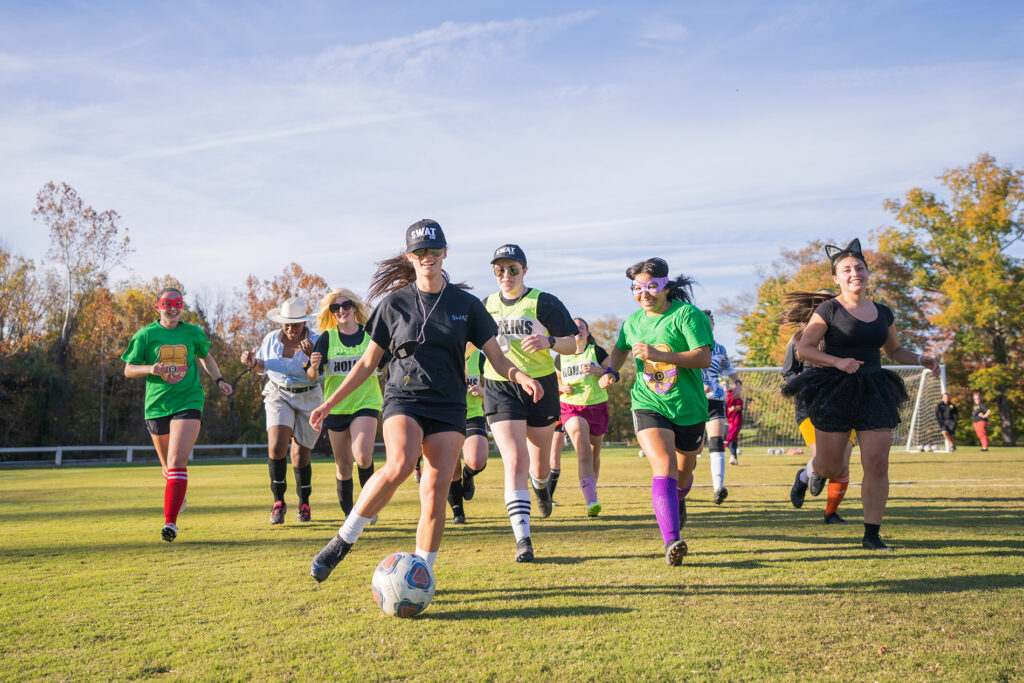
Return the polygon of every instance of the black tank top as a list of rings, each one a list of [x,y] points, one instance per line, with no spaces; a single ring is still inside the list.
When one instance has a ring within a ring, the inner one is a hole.
[[[881,367],[881,355],[880,350],[888,338],[888,329],[894,319],[891,310],[885,305],[873,303],[878,312],[874,321],[864,322],[853,316],[835,299],[830,299],[819,305],[815,311],[827,324],[828,328],[824,336],[825,352],[836,357],[851,358],[862,361],[865,367]]]

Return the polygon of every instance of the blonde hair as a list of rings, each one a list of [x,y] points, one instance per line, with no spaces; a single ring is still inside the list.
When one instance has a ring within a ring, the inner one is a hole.
[[[367,308],[362,299],[350,290],[343,288],[336,288],[321,299],[320,308],[315,320],[315,325],[317,332],[322,333],[337,325],[335,317],[330,311],[330,306],[338,296],[346,297],[355,304],[355,319],[358,324],[365,325],[368,318]]]

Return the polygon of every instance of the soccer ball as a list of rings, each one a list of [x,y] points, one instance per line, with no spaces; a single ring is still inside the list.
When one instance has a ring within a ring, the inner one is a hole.
[[[433,573],[427,563],[417,555],[405,552],[400,552],[390,555],[382,560],[374,572],[371,584],[373,596],[376,603],[386,614],[403,618],[415,616],[424,610],[430,603],[435,591],[435,581]]]

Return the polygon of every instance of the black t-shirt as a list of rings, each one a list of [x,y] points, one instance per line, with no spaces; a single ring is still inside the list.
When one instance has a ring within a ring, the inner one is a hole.
[[[987,420],[989,418],[981,417],[982,413],[984,413],[988,410],[984,403],[974,404],[972,410],[972,422],[978,422]]]
[[[956,405],[952,403],[947,404],[947,403],[940,401],[936,407],[936,420],[940,425],[940,426],[948,422],[955,423],[958,419],[958,409]]]
[[[829,326],[824,336],[826,353],[840,358],[852,358],[863,361],[865,367],[881,366],[881,349],[888,337],[888,329],[895,319],[891,311],[886,305],[874,303],[877,313],[875,320],[868,322],[862,321],[852,315],[835,299],[830,299],[819,305],[815,311]]]
[[[604,360],[608,357],[608,353],[600,346],[595,344],[595,353],[598,365],[603,364]],[[561,355],[556,355],[554,361],[555,366],[560,372],[561,368]]]
[[[786,347],[784,359],[781,368],[781,373],[784,381],[788,382],[793,380],[802,372],[804,368],[803,362],[797,359],[795,351],[796,347],[796,343],[792,341]]]
[[[548,331],[548,335],[557,337],[574,336],[580,332],[572,317],[562,302],[552,294],[545,292],[540,292],[537,298],[537,319]],[[530,292],[534,288],[527,288],[519,298],[509,299],[499,294],[502,302],[505,306],[512,306]],[[486,302],[487,297],[483,297],[480,302]]]
[[[373,311],[366,325],[367,330],[374,342],[389,352],[406,342],[419,339],[425,311],[428,315],[422,341],[417,345],[413,354],[405,358],[392,357],[388,365],[388,378],[385,386],[384,403],[415,404],[417,415],[448,421],[465,419],[466,406],[465,349],[467,341],[480,348],[496,334],[497,328],[493,319],[476,297],[451,284],[447,284],[439,293],[419,292],[413,283],[385,297]],[[417,299],[417,294],[422,302],[422,312]]]
[[[314,346],[313,353],[320,353],[322,358],[318,370],[319,373],[323,373],[324,363],[328,360],[328,355],[330,339],[330,330],[327,330],[321,334]],[[364,339],[365,331],[362,325],[359,325],[357,331],[350,335],[338,332],[340,342],[344,345],[350,347],[356,347],[360,345]]]

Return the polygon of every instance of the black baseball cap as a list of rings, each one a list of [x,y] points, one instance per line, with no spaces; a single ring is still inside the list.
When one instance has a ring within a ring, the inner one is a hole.
[[[492,264],[501,259],[509,259],[517,261],[526,266],[527,262],[525,254],[519,245],[513,244],[506,244],[497,248],[494,253],[491,263]]]
[[[429,219],[423,219],[408,227],[406,235],[406,252],[411,252],[417,249],[428,248],[445,248],[447,244],[445,236],[441,227],[436,221]]]

